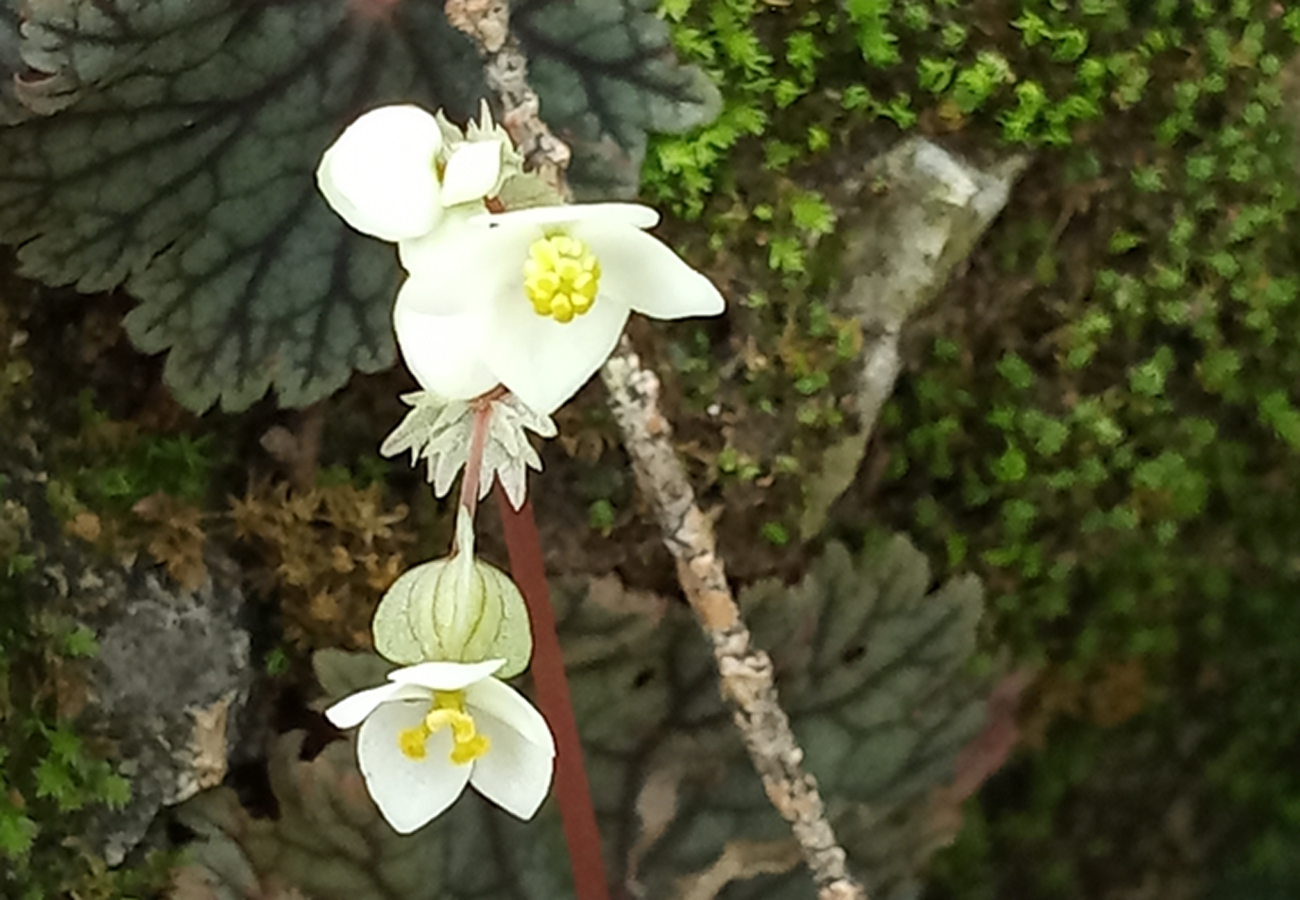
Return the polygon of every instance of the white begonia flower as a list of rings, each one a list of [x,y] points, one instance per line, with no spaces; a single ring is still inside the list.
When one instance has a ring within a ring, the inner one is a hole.
[[[422,391],[402,395],[401,400],[413,408],[381,445],[380,453],[388,458],[410,450],[412,465],[427,459],[427,480],[433,484],[435,495],[441,497],[449,492],[459,471],[466,466],[473,427],[474,408],[465,400],[446,400],[432,393]],[[495,480],[499,480],[513,508],[520,509],[525,497],[527,468],[542,470],[541,460],[524,433],[528,429],[543,438],[553,437],[558,431],[551,417],[535,413],[510,393],[491,401],[491,414],[481,467],[478,494],[480,500],[487,496]]]
[[[658,212],[636,204],[607,203],[534,208],[476,217],[462,227],[398,242],[403,264],[411,274],[399,293],[394,315],[397,338],[408,367],[426,390],[451,399],[466,399],[486,392],[501,383],[536,413],[550,414],[589,380],[612,351],[632,310],[660,320],[721,314],[725,302],[716,288],[660,241],[643,231],[658,223]]]
[[[476,663],[429,662],[393,671],[388,677],[391,683],[355,693],[329,707],[325,714],[336,727],[346,729],[361,725],[357,740],[358,763],[369,792],[388,823],[402,835],[417,830],[450,807],[467,785],[520,819],[531,819],[547,796],[553,774],[555,747],[550,729],[541,714],[517,691],[492,676],[503,662],[490,660]]]
[[[317,170],[317,185],[329,203],[349,225],[362,232],[391,242],[416,238],[435,232],[452,211],[471,216],[485,211],[483,200],[500,188],[508,146],[502,139],[487,139],[490,122],[485,108],[484,140],[449,142],[444,135],[444,127],[433,115],[411,104],[381,107],[366,113],[350,124],[324,154]]]

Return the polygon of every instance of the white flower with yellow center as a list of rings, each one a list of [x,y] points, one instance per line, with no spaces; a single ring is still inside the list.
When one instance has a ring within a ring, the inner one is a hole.
[[[592,376],[612,351],[632,310],[660,320],[721,314],[725,302],[713,284],[644,230],[658,224],[658,212],[636,204],[600,204],[542,207],[474,217],[461,227],[398,242],[401,258],[411,275],[400,290],[395,310],[396,333],[405,361],[423,388],[445,398],[464,399],[484,393],[501,383],[538,414],[551,414]]]
[[[377,108],[361,116],[346,129],[324,155],[316,173],[319,188],[334,210],[356,230],[391,242],[416,238],[435,232],[448,218],[485,212],[484,199],[498,190],[513,151],[505,141],[497,139],[485,106],[482,126],[474,129],[476,140],[447,141],[447,135],[460,132],[414,105],[397,105]]]
[[[400,834],[412,833],[449,808],[469,784],[494,803],[521,819],[531,819],[547,796],[552,778],[555,750],[554,740],[544,718],[520,693],[492,676],[502,665],[501,659],[475,663],[427,662],[394,671],[388,675],[390,683],[350,695],[327,709],[326,716],[338,728],[361,726],[357,740],[358,763],[369,792],[388,823]]]

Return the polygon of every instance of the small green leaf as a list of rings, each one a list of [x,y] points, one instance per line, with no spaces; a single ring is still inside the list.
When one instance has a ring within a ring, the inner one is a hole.
[[[772,238],[768,248],[768,266],[776,271],[791,274],[797,274],[806,270],[804,250],[798,239],[792,236],[783,235]]]
[[[771,521],[764,523],[761,529],[761,533],[764,539],[774,546],[785,546],[790,541],[790,535],[788,529],[779,522]]]
[[[46,735],[52,757],[60,763],[67,766],[75,766],[82,760],[82,743],[80,737],[70,730],[64,727],[57,727],[47,731]]]
[[[800,191],[790,202],[789,206],[793,222],[799,229],[810,236],[821,236],[831,233],[835,228],[836,216],[828,201],[818,193],[810,191]]]
[[[1258,410],[1261,421],[1272,428],[1281,439],[1292,448],[1300,448],[1300,411],[1293,405],[1284,391],[1271,391],[1258,400]]]
[[[98,798],[111,809],[119,810],[125,807],[132,795],[130,783],[127,779],[115,774],[110,774],[103,781],[98,790]]]
[[[933,93],[942,93],[951,84],[956,67],[956,62],[951,59],[944,59],[922,58],[919,62],[917,68],[918,85],[923,90]]]
[[[25,856],[31,847],[38,831],[36,824],[26,815],[5,801],[0,800],[0,856],[12,859],[19,859]]]
[[[1023,451],[1014,446],[1008,446],[1002,455],[992,463],[991,469],[994,476],[999,482],[1010,483],[1018,482],[1024,479],[1028,470],[1027,461]]]
[[[63,653],[72,658],[92,658],[98,651],[98,644],[95,632],[83,625],[78,625],[69,631],[63,638]]]
[[[588,522],[592,529],[607,536],[615,523],[615,511],[608,499],[599,499],[590,504],[588,511]]]
[[[845,9],[851,22],[856,25],[858,43],[863,59],[873,65],[885,68],[898,62],[901,56],[897,47],[898,37],[890,28],[889,10],[894,0],[846,0]]]
[[[1130,369],[1129,377],[1129,385],[1134,392],[1148,397],[1159,397],[1164,391],[1166,379],[1169,372],[1169,365],[1172,361],[1158,355]]]
[[[997,362],[997,371],[1011,386],[1019,390],[1026,390],[1034,383],[1035,379],[1034,371],[1025,360],[1013,352],[1007,351]]]
[[[35,770],[36,796],[54,799],[62,811],[71,811],[79,808],[84,804],[71,771],[65,763],[48,756],[39,762]]]

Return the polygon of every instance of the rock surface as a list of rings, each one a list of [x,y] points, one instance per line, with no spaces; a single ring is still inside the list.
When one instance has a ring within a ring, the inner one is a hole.
[[[121,809],[90,809],[84,846],[116,866],[141,839],[160,809],[181,802],[224,779],[230,749],[237,743],[239,717],[248,699],[253,677],[250,635],[244,623],[245,602],[234,563],[208,554],[208,575],[197,590],[180,589],[159,567],[142,559],[126,564],[109,559],[92,545],[68,535],[45,501],[47,479],[38,462],[40,455],[29,438],[3,449],[5,508],[23,511],[28,545],[36,559],[32,580],[31,610],[81,623],[96,634],[94,656],[77,666],[70,683],[58,685],[61,716],[72,716],[75,730],[105,749],[113,766],[130,781],[131,797]]]
[[[955,266],[968,256],[980,236],[1005,206],[1012,186],[1028,162],[1023,156],[1011,157],[988,169],[979,168],[924,138],[910,138],[866,165],[849,183],[845,205],[854,207],[839,218],[843,247],[840,288],[829,298],[836,311],[859,321],[864,338],[856,396],[857,430],[826,449],[819,472],[806,480],[800,530],[804,541],[821,531],[832,503],[852,483],[881,408],[892,392],[899,372],[899,334],[906,320],[938,295]]]
[[[88,731],[109,737],[118,749],[119,767],[131,779],[132,799],[122,810],[101,812],[95,841],[110,866],[119,863],[145,832],[158,811],[223,782],[240,712],[247,701],[253,675],[249,634],[242,623],[243,597],[232,563],[209,563],[209,579],[196,591],[182,591],[154,567],[138,565],[128,570],[86,567],[71,591],[71,599],[84,611],[82,620],[96,631],[100,650],[90,665],[88,702],[80,720]]]

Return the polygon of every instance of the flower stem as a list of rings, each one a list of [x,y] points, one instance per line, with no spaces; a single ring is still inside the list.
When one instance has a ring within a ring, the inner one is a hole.
[[[479,495],[483,457],[490,421],[493,411],[491,398],[475,401],[467,460],[462,479],[459,504],[465,508],[472,519],[476,511]]]
[[[557,745],[556,787],[577,900],[609,900],[609,890],[600,849],[599,832],[586,774],[580,742],[547,584],[543,557],[530,501],[526,499],[520,511],[514,510],[498,482],[496,491],[512,575],[526,601],[534,639],[534,652],[531,669],[539,706],[554,733]]]

